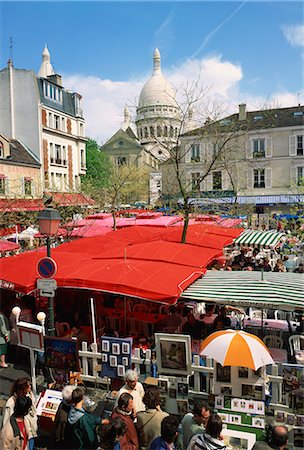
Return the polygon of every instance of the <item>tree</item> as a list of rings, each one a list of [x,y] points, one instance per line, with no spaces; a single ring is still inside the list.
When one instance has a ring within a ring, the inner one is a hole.
[[[129,165],[125,164],[120,166],[116,165],[112,167],[107,184],[103,189],[103,195],[110,207],[113,218],[113,229],[116,230],[116,212],[120,205],[124,203],[133,203],[139,200],[147,200],[148,184],[149,179],[148,170],[145,168],[138,168],[133,165]]]
[[[103,190],[109,181],[112,165],[109,157],[105,153],[101,151],[100,147],[94,139],[88,139],[86,146],[86,168],[87,166],[86,175],[82,179],[82,188],[83,192],[91,196],[96,202],[101,208],[105,204],[104,192]]]

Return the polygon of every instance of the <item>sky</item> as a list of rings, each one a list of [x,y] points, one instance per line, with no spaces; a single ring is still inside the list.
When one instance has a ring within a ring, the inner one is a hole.
[[[154,49],[158,47],[161,53],[163,73],[178,90],[178,100],[183,101],[182,94],[187,86],[197,81],[206,93],[204,100],[220,104],[226,113],[237,112],[239,103],[246,103],[249,111],[268,106],[293,106],[304,101],[303,73],[304,45],[303,5],[301,1],[248,1],[131,1],[80,1],[26,2],[0,1],[0,69],[4,68],[11,56],[16,68],[39,70],[43,48],[47,43],[51,56],[51,61],[56,72],[62,75],[64,87],[80,93],[82,97],[87,136],[94,138],[101,144],[111,137],[123,123],[123,110],[126,103],[134,117],[140,90],[152,74]]]

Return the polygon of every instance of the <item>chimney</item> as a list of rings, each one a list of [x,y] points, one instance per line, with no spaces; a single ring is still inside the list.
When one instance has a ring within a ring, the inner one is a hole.
[[[239,121],[245,121],[246,119],[246,104],[242,103],[243,104],[239,104]]]
[[[61,75],[57,74],[51,74],[53,75],[48,75],[47,78],[54,83],[59,86],[62,87],[62,79]]]

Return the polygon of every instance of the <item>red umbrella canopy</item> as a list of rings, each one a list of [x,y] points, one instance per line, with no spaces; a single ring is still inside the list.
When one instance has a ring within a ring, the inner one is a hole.
[[[0,252],[4,252],[14,250],[16,250],[20,248],[20,245],[13,242],[8,241],[4,240],[0,240]]]
[[[128,260],[116,260],[110,259],[102,260],[98,259],[81,265],[74,265],[74,270],[69,270],[66,276],[62,276],[62,272],[55,277],[59,286],[65,286],[91,289],[124,295],[171,304],[175,303],[177,299],[184,289],[205,273],[205,269],[196,270],[192,267],[173,264],[156,261]]]
[[[151,242],[132,244],[126,246],[117,244],[114,248],[105,249],[97,258],[114,258],[151,261],[158,261],[200,268],[205,267],[213,260],[218,257],[222,256],[222,250],[199,247],[190,244],[184,245],[179,243],[162,241],[160,240]]]
[[[71,237],[78,237],[82,238],[99,236],[104,235],[112,231],[109,227],[105,227],[97,225],[90,225],[88,226],[83,226],[73,230],[70,234]]]

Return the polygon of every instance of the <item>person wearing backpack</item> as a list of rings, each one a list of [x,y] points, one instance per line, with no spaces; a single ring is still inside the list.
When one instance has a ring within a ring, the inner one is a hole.
[[[10,330],[8,321],[5,315],[1,312],[0,315],[0,367],[3,368],[7,368],[8,364],[6,362],[6,358],[8,347],[8,343],[10,340]]]

